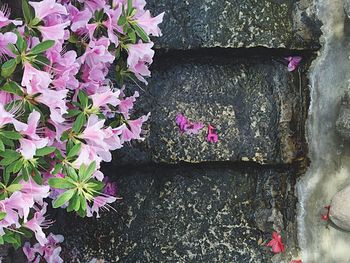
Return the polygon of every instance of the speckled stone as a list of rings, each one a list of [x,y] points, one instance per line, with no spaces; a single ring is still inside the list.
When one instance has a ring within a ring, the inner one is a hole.
[[[340,109],[338,118],[336,122],[336,129],[339,135],[341,135],[343,139],[350,141],[350,109],[349,105],[342,105]]]
[[[289,73],[282,57],[273,58],[239,57],[228,52],[219,52],[214,50],[215,56],[204,53],[194,55],[187,53],[174,54],[157,59],[153,69],[153,77],[149,80],[149,84],[141,94],[138,106],[152,114],[147,127],[146,141],[138,145],[126,146],[124,150],[117,151],[115,156],[116,164],[128,164],[136,161],[145,162],[177,163],[182,161],[192,163],[215,161],[249,161],[261,163],[291,163],[303,153],[302,144],[304,136],[300,129],[303,125],[306,109],[301,85],[298,72]],[[200,134],[192,136],[181,134],[175,122],[175,118],[178,113],[182,113],[192,120],[214,125],[218,129],[219,142],[214,144],[207,142],[206,138],[207,128],[202,129]]]
[[[164,37],[155,40],[157,48],[182,49],[207,48],[210,47],[228,47],[233,48],[262,46],[272,48],[283,48],[302,49],[309,48],[313,49],[318,48],[319,26],[305,8],[311,1],[302,1],[304,5],[300,7],[299,1],[293,0],[207,0],[200,1],[195,0],[149,0],[147,6],[156,14],[165,11],[164,23],[161,26]]]
[[[64,235],[63,254],[66,262],[89,262],[92,258],[103,259],[107,262],[187,262],[238,262],[260,262],[265,263],[273,255],[263,243],[269,239],[273,226],[281,229],[286,240],[286,229],[294,219],[295,199],[288,198],[293,195],[292,178],[289,172],[260,167],[233,167],[226,165],[211,166],[169,167],[140,167],[135,170],[130,169],[114,171],[119,175],[116,179],[120,190],[119,195],[122,199],[112,205],[117,210],[105,214],[99,219],[86,219],[82,220],[71,215],[61,214],[56,217],[56,228],[50,230]],[[288,251],[296,244],[288,243]],[[111,169],[106,169],[106,173],[111,173]],[[296,236],[295,227],[292,232]],[[294,240],[290,236],[287,240]]]

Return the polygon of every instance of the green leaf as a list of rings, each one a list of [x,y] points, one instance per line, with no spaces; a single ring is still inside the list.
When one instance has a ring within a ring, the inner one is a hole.
[[[86,117],[84,113],[80,113],[82,114],[79,114],[75,121],[73,125],[73,131],[77,133],[79,133],[81,129],[86,122]]]
[[[52,172],[50,172],[54,175],[61,171],[63,166],[63,164],[61,163],[57,163],[54,168]]]
[[[3,220],[6,216],[7,213],[5,212],[0,212],[0,220]]]
[[[6,157],[0,161],[0,165],[4,165],[6,166],[11,164],[20,158],[21,157],[17,155],[13,155],[13,156]]]
[[[35,155],[38,156],[43,157],[41,156],[46,156],[54,152],[57,149],[54,147],[43,147],[45,148],[37,149],[37,150]]]
[[[85,109],[88,105],[88,97],[86,93],[84,91],[80,90],[78,94],[79,101],[83,109]]]
[[[9,192],[13,193],[22,189],[24,187],[20,184],[13,184],[11,185],[6,188],[8,192]]]
[[[80,110],[72,109],[70,110],[68,110],[68,114],[65,115],[68,117],[73,117],[78,115],[82,112]]]
[[[67,170],[68,176],[74,180],[72,181],[78,181],[78,176],[75,169],[72,167],[68,167]],[[80,174],[80,171],[79,172]]]
[[[0,138],[0,151],[5,151],[5,146],[2,140]]]
[[[6,84],[2,87],[0,89],[12,94],[18,95],[19,96],[23,96],[23,93],[22,88],[15,82],[11,81],[6,83],[4,83]]]
[[[34,63],[39,66],[43,67],[44,66],[50,65],[50,60],[46,57],[44,55],[38,54],[40,55],[36,55],[35,58]]]
[[[23,165],[23,161],[24,160],[20,159],[19,160],[18,159],[14,165],[13,170],[12,168],[12,173],[17,173],[22,169]]]
[[[0,156],[4,158],[9,158],[13,156],[18,156],[18,158],[21,156],[17,151],[9,149],[5,150],[4,152],[0,152]]]
[[[118,21],[118,25],[121,26],[123,26],[127,21],[126,16],[121,16]]]
[[[88,166],[86,170],[83,174],[83,177],[81,179],[84,181],[88,180],[96,170],[96,163],[95,161],[93,162]]]
[[[25,19],[25,21],[28,25],[30,23],[34,16],[33,15],[27,0],[22,0],[22,9],[23,15]]]
[[[75,186],[75,185],[69,182],[64,178],[50,178],[48,182],[51,187],[59,189],[67,189],[74,188]]]
[[[21,53],[25,53],[27,49],[27,43],[19,33],[17,30],[16,34],[17,36],[17,40],[16,45]]]
[[[1,71],[1,76],[4,78],[8,78],[12,75],[16,68],[17,64],[15,59],[11,59],[2,64]]]
[[[22,138],[21,134],[15,131],[1,131],[1,134],[5,137],[12,140],[18,140]]]
[[[79,152],[81,148],[81,145],[83,144],[79,143],[75,145],[74,145],[69,152],[67,156],[67,158],[70,158],[76,156]]]
[[[133,9],[133,4],[132,6],[133,0],[128,0],[127,9],[128,16],[129,15],[132,13]]]
[[[60,195],[54,202],[53,204],[53,208],[57,208],[60,207],[66,203],[72,198],[76,191],[75,189],[70,189],[72,190],[69,190]]]
[[[128,31],[128,35],[133,44],[137,43],[136,42],[136,35],[135,31],[131,29],[131,30]]]
[[[8,45],[9,50],[14,54],[17,55],[21,54],[18,52],[18,50],[15,45],[14,45],[10,43]]]
[[[29,166],[24,166],[21,171],[22,173],[22,175],[25,181],[28,181],[30,176],[31,176],[31,168],[27,167]]]
[[[44,52],[50,48],[55,44],[55,41],[51,40],[48,40],[44,41],[33,47],[29,52],[29,54],[34,54],[36,55]]]
[[[32,175],[33,180],[39,185],[42,185],[43,183],[41,175],[39,171],[35,168],[33,168],[34,175]]]
[[[135,29],[137,35],[145,42],[149,42],[149,38],[147,34],[145,32],[139,25],[135,24],[133,24],[133,28]]]

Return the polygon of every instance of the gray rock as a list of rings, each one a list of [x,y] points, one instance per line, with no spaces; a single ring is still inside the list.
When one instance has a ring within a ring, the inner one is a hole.
[[[350,231],[350,201],[349,203],[350,197],[350,186],[348,186],[336,194],[332,199],[330,206],[329,217],[332,222],[337,226],[342,229],[346,231]]]
[[[345,12],[350,19],[350,1],[349,0],[345,0],[344,7]]]
[[[214,50],[215,56],[198,53],[191,56],[187,53],[165,55],[163,59],[156,59],[157,63],[153,67],[153,76],[150,80],[145,92],[142,92],[139,105],[143,111],[152,113],[149,123],[147,138],[140,146],[136,144],[115,153],[116,164],[132,164],[136,161],[143,162],[150,162],[177,163],[183,161],[193,163],[215,161],[251,161],[261,163],[291,163],[297,158],[304,155],[303,150],[304,135],[302,129],[306,110],[304,94],[299,86],[299,74],[295,72],[289,73],[282,57],[279,62],[271,58],[239,58],[230,52]],[[197,135],[192,136],[181,134],[175,122],[175,118],[178,113],[184,113],[189,119],[216,126],[219,137],[218,143],[212,144],[206,141],[206,127]]]
[[[350,109],[348,105],[342,105],[340,108],[340,110],[338,118],[336,122],[336,128],[337,132],[341,135],[343,139],[348,140],[350,140]]]
[[[156,14],[165,11],[164,23],[161,26],[163,33],[163,37],[156,39],[156,45],[158,48],[181,49],[189,49],[215,47],[245,48],[262,46],[271,48],[310,49],[318,48],[318,39],[320,35],[319,25],[312,16],[314,15],[306,13],[306,6],[309,6],[312,1],[305,1],[301,4],[294,0],[207,0],[203,1],[193,0],[149,0],[147,6]]]
[[[295,202],[286,197],[293,194],[293,187],[289,187],[293,182],[292,172],[274,170],[261,167],[251,168],[247,167],[233,168],[228,165],[206,165],[204,166],[186,166],[181,168],[169,167],[139,167],[135,169],[120,169],[114,172],[119,175],[116,179],[120,190],[119,195],[122,199],[113,204],[116,212],[110,211],[98,219],[82,219],[63,213],[57,216],[56,229],[50,230],[64,235],[63,254],[66,262],[89,262],[92,258],[103,259],[107,262],[250,262],[267,262],[273,254],[262,242],[269,239],[274,222],[267,222],[274,209],[283,209],[284,228],[295,218],[288,211],[294,213]],[[267,212],[264,224],[261,217],[257,222],[256,214],[259,210]],[[288,243],[288,250],[296,244]],[[106,174],[111,175],[111,169],[106,169]],[[265,232],[260,229],[262,223]],[[296,235],[295,227],[292,232]],[[286,231],[282,229],[285,236]]]

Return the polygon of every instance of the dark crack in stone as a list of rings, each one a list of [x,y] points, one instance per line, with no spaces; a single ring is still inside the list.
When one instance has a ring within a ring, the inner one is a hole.
[[[302,143],[304,139],[303,132],[299,130],[303,125],[305,109],[301,84],[299,77],[304,75],[297,72],[289,73],[282,58],[242,58],[231,56],[229,52],[215,52],[216,56],[206,56],[205,53],[194,57],[185,52],[180,54],[166,55],[157,61],[153,68],[153,76],[150,80],[145,92],[142,92],[138,106],[143,110],[152,114],[147,127],[148,132],[146,141],[118,151],[115,157],[116,163],[123,164],[139,162],[153,162],[176,163],[183,161],[193,163],[212,161],[251,161],[261,163],[290,163],[303,154]],[[206,128],[202,129],[199,135],[191,135],[181,134],[175,122],[175,118],[178,113],[182,113],[192,120],[214,125],[218,131],[219,139],[218,143],[212,144],[206,141]]]
[[[81,219],[61,212],[57,219],[56,229],[52,230],[65,236],[63,251],[65,262],[88,262],[93,258],[103,259],[107,262],[236,262],[267,262],[272,255],[268,248],[260,243],[270,238],[274,218],[272,216],[274,210],[287,205],[289,210],[294,210],[295,206],[286,203],[288,192],[293,193],[293,188],[281,190],[284,179],[290,183],[291,177],[289,172],[275,170],[259,167],[245,167],[217,166],[173,167],[145,167],[134,170],[117,170],[120,175],[116,178],[120,191],[119,195],[122,199],[113,204],[117,212],[104,213],[100,219]],[[256,216],[257,210],[266,210],[269,217],[265,219],[264,229],[260,229]],[[283,217],[283,228],[287,227],[289,220]],[[289,249],[295,245],[290,243]]]
[[[311,14],[307,14],[305,10],[305,5],[309,6],[311,1],[303,1],[302,11],[299,8],[298,1],[294,0],[207,0],[203,1],[193,0],[149,0],[147,6],[156,14],[165,11],[164,23],[161,26],[163,33],[163,37],[155,40],[157,48],[174,49],[189,49],[215,47],[245,48],[262,46],[272,48],[311,49],[318,48],[319,26]],[[299,15],[294,15],[303,12],[304,16],[309,17],[308,21],[301,21]]]

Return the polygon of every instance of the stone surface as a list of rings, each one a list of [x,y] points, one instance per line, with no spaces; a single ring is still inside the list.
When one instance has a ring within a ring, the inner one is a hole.
[[[341,135],[343,139],[348,140],[350,140],[350,110],[349,105],[345,104],[340,107],[339,115],[337,120],[336,123],[336,128],[337,132]]]
[[[120,189],[119,196],[123,198],[112,205],[117,210],[102,215],[100,219],[82,219],[63,213],[56,217],[58,229],[50,229],[65,236],[63,251],[65,262],[87,262],[94,258],[103,259],[107,262],[243,262],[267,262],[272,254],[263,242],[269,239],[274,225],[283,231],[285,240],[287,233],[296,236],[295,228],[290,232],[286,232],[295,216],[294,212],[296,201],[293,195],[293,173],[260,167],[234,167],[227,165],[203,165],[205,166],[165,167],[140,167],[136,169],[116,170],[116,180]],[[288,242],[288,250],[296,245]],[[278,219],[273,214],[279,214]]]
[[[156,40],[157,48],[182,49],[188,49],[218,47],[228,47],[233,48],[262,46],[272,48],[281,48],[302,49],[309,48],[313,49],[318,48],[318,38],[320,34],[319,26],[308,9],[312,1],[280,0],[206,0],[204,1],[192,0],[185,1],[181,0],[149,0],[147,6],[155,14],[166,11],[164,22],[161,26],[164,36]]]
[[[337,226],[342,229],[346,231],[350,231],[350,201],[349,203],[350,197],[350,186],[348,186],[336,194],[332,199],[330,207],[329,216],[331,221]]]
[[[233,54],[228,51],[213,50],[209,52],[190,53],[185,52],[165,54],[157,60],[153,68],[153,77],[149,80],[149,84],[141,95],[141,101],[138,105],[146,112],[152,113],[147,129],[148,133],[146,142],[142,142],[140,146],[134,145],[116,153],[116,163],[152,162],[177,163],[183,161],[192,163],[214,161],[251,161],[261,163],[291,163],[297,158],[304,155],[303,143],[304,135],[302,130],[307,106],[303,88],[304,84],[298,78],[304,74],[302,70],[300,74],[296,71],[292,73],[288,72],[282,56],[278,58],[270,57],[242,57],[249,54]],[[190,119],[213,125],[218,129],[219,141],[215,144],[208,143],[206,139],[207,129],[203,129],[199,135],[187,135],[181,134],[175,122],[175,118],[178,113],[183,113]]]

